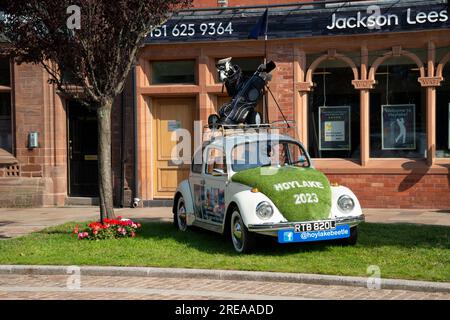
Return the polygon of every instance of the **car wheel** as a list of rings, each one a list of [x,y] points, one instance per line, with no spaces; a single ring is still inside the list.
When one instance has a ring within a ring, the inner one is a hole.
[[[184,199],[181,195],[178,200],[176,213],[175,214],[174,221],[176,225],[180,231],[186,231],[187,229],[187,217]]]
[[[238,209],[235,209],[232,214],[230,224],[231,230],[231,239],[235,250],[239,253],[246,253],[250,252],[253,248],[255,243],[255,235],[248,231],[248,230],[244,224],[242,218]]]
[[[358,230],[356,226],[350,229],[350,237],[348,238],[343,239],[339,241],[339,244],[347,246],[351,246],[356,245],[358,237]]]

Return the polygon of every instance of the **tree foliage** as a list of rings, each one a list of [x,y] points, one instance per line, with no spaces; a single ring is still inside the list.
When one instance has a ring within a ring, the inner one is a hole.
[[[66,94],[90,102],[97,102],[117,96],[122,91],[126,78],[135,62],[136,55],[146,36],[152,28],[164,22],[174,10],[189,5],[190,0],[31,0],[24,1],[10,0],[0,0],[5,15],[0,27],[0,31],[10,43],[9,53],[16,57],[18,62],[41,63],[50,74],[53,82],[58,85],[58,89]],[[81,9],[80,22],[80,29],[69,29],[67,25],[73,17],[72,6],[77,6]],[[80,86],[82,90],[68,90],[74,85]]]
[[[63,97],[76,100],[97,109],[98,131],[99,189],[101,220],[114,217],[111,166],[111,111],[114,98],[122,92],[126,79],[135,63],[139,51],[151,29],[163,23],[174,11],[190,5],[191,0],[0,0],[0,7],[3,13],[0,22],[0,34],[8,44],[2,47],[6,53],[14,57],[18,63],[30,63],[41,64],[49,73],[50,82],[57,86],[59,92]]]

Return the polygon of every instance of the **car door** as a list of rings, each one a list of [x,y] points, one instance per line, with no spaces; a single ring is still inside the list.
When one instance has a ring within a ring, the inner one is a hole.
[[[204,171],[204,182],[205,182],[203,190],[204,194],[203,209],[204,218],[207,223],[218,226],[222,226],[225,218],[225,191],[228,179],[226,160],[225,153],[221,147],[211,146],[206,149]]]
[[[193,158],[189,180],[191,191],[193,195],[194,211],[196,221],[197,220],[204,221],[206,220],[204,212],[205,193],[204,188],[205,190],[204,166],[205,152],[206,152],[205,148],[200,148],[195,154]]]

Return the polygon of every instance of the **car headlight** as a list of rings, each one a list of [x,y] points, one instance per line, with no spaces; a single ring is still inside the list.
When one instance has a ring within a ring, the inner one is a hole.
[[[350,196],[344,195],[338,199],[338,205],[342,212],[343,211],[345,213],[349,213],[354,209],[355,205],[354,201],[353,200]]]
[[[256,213],[259,218],[263,220],[267,220],[271,218],[273,215],[274,211],[272,206],[267,202],[260,202],[256,208]]]

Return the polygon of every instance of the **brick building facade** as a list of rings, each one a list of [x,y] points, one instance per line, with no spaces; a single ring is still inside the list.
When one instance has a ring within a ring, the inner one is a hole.
[[[326,173],[332,181],[350,187],[366,207],[419,208],[450,208],[449,104],[450,70],[447,63],[450,59],[450,40],[447,20],[435,22],[446,7],[445,1],[433,1],[433,5],[402,2],[389,9],[390,1],[378,1],[386,19],[386,29],[360,31],[352,27],[353,12],[366,12],[368,6],[359,1],[355,8],[341,9],[342,4],[312,4],[269,7],[269,31],[268,41],[247,39],[246,34],[268,6],[290,1],[211,1],[194,1],[195,6],[203,10],[186,11],[181,20],[188,26],[191,18],[196,36],[183,38],[171,24],[154,32],[141,52],[136,71],[135,81],[131,78],[123,95],[115,103],[113,115],[113,167],[116,204],[129,205],[133,195],[143,200],[140,205],[151,205],[160,200],[170,200],[174,186],[187,175],[188,167],[174,165],[169,158],[172,130],[181,127],[194,132],[194,121],[206,121],[227,99],[218,80],[215,64],[219,58],[231,57],[249,71],[266,57],[278,63],[270,87],[276,99],[268,96],[269,120],[282,119],[276,107],[277,101],[286,117],[296,121],[297,127],[294,133],[304,144],[314,159],[315,166]],[[89,115],[70,116],[70,103],[63,101],[47,82],[45,73],[38,66],[14,65],[12,69],[11,85],[0,87],[3,92],[11,92],[12,147],[11,153],[0,153],[0,206],[62,205],[74,197],[96,197],[73,190],[88,190],[82,180],[77,188],[70,173],[77,169],[71,129],[81,124],[87,133]],[[322,147],[322,117],[334,107],[341,106],[347,109],[346,137],[331,150]],[[225,37],[217,35],[202,39],[210,30],[201,25],[221,21],[217,10],[205,9],[223,5],[233,6],[262,5],[262,7],[225,9],[220,14],[229,16],[234,31]],[[394,123],[388,121],[393,109],[414,116],[406,135],[413,140],[395,145],[398,133]],[[94,151],[85,152],[81,171],[93,173],[87,166],[95,162]],[[27,148],[29,132],[39,132],[39,148]],[[330,32],[336,12],[346,17],[345,25]],[[426,11],[429,22],[422,23],[420,12]],[[317,11],[317,20],[301,22]],[[133,120],[133,106],[137,111],[136,128]],[[402,25],[403,18],[409,23]],[[135,128],[137,150],[134,137]]]

